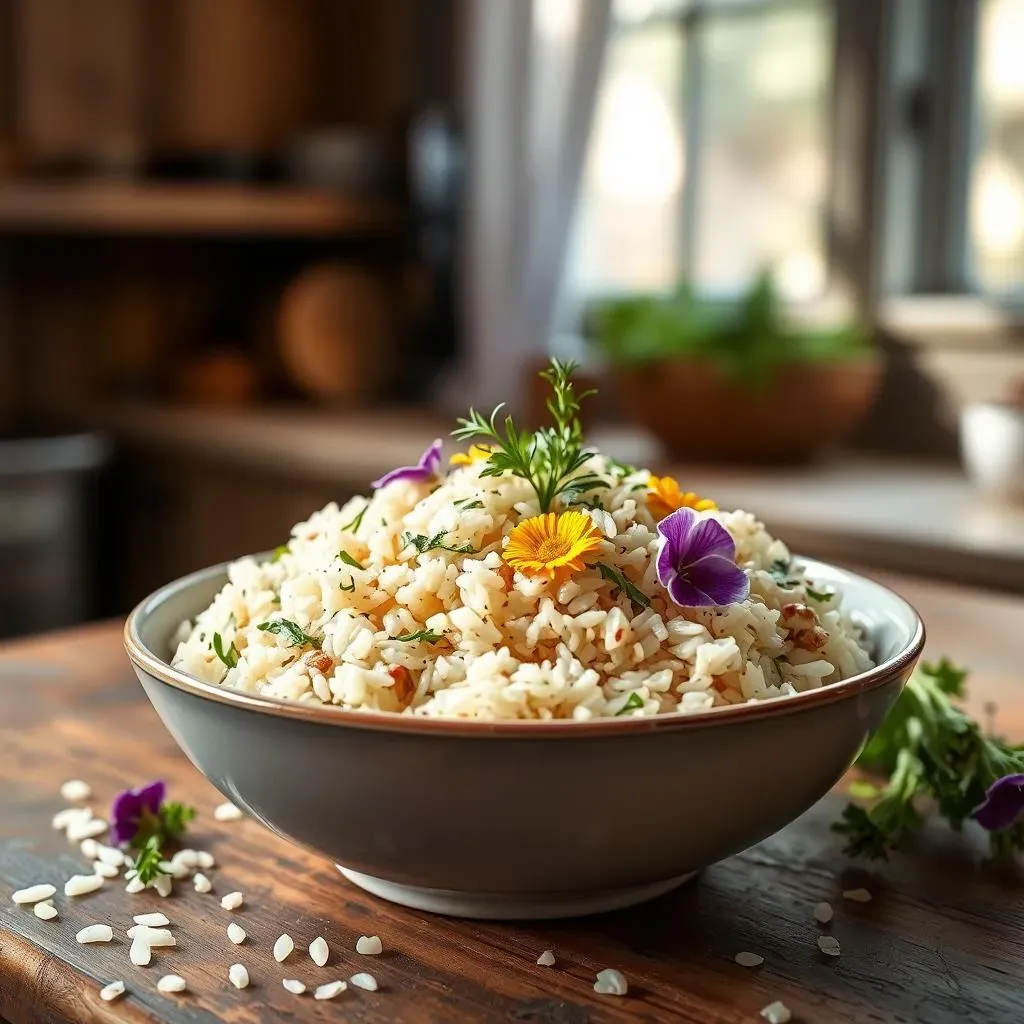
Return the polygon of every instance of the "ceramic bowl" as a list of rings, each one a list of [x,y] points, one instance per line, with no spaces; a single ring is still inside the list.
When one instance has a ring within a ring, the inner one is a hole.
[[[195,765],[224,795],[276,833],[332,859],[349,880],[378,896],[419,909],[479,918],[534,919],[603,911],[630,905],[668,891],[698,871],[769,836],[797,817],[835,785],[896,699],[923,648],[924,628],[916,612],[902,598],[874,581],[806,558],[809,576],[837,587],[868,630],[879,667],[838,684],[786,698],[686,715],[561,722],[478,722],[362,712],[262,697],[201,682],[169,666],[171,639],[180,622],[202,611],[225,581],[225,566],[213,567],[171,583],[140,603],[124,627],[126,648],[147,695],[172,735]]]

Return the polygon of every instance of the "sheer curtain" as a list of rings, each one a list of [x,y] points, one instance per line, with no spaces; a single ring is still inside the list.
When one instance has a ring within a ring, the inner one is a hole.
[[[468,9],[467,149],[469,161],[465,255],[462,280],[468,346],[460,378],[449,397],[487,409],[501,400],[521,408],[526,364],[548,353],[569,238],[609,27],[611,0],[469,0]]]

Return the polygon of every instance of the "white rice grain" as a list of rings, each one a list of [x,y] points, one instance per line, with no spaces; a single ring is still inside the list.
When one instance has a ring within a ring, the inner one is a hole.
[[[61,797],[65,800],[74,803],[80,802],[89,799],[92,794],[92,790],[88,783],[82,780],[75,779],[64,782],[60,788]]]
[[[741,951],[735,955],[734,959],[737,964],[744,967],[758,967],[764,963],[764,957],[756,953],[745,951]]]
[[[861,888],[844,890],[842,894],[843,898],[850,901],[861,903],[866,903],[872,900],[872,895],[867,889]]]
[[[556,960],[552,950],[545,950],[540,955],[536,961],[538,965],[545,966],[554,966]]]
[[[130,894],[136,894],[141,892],[147,887],[136,875],[127,880],[125,891]]]
[[[151,947],[142,935],[137,935],[133,940],[130,948],[129,955],[131,963],[137,966],[147,966],[150,964],[152,957]]]
[[[99,875],[106,879],[116,878],[119,874],[119,868],[98,860],[92,864],[94,874]]]
[[[820,935],[817,940],[818,946],[822,953],[832,957],[838,957],[841,952],[840,944],[834,936],[830,935]]]
[[[156,928],[139,924],[128,929],[126,934],[131,940],[140,939],[152,948],[176,946],[176,937],[166,928]]]
[[[102,844],[93,842],[95,843],[95,853],[93,859],[97,859],[104,863],[114,867],[122,867],[126,861],[125,853],[119,849]]]
[[[357,940],[355,948],[357,953],[365,955],[377,955],[381,954],[383,949],[381,940],[378,936],[374,935],[372,936],[362,936]]]
[[[817,922],[824,924],[828,923],[834,918],[833,909],[829,903],[825,902],[820,902],[814,906],[814,916]]]
[[[157,982],[157,989],[162,993],[180,993],[186,990],[187,984],[184,978],[178,975],[171,974],[163,977]]]
[[[56,830],[67,830],[74,821],[91,821],[93,816],[91,808],[85,807],[72,807],[64,809],[56,813],[52,820],[52,827]]]
[[[91,818],[87,820],[76,820],[71,822],[67,829],[67,838],[70,843],[79,843],[83,840],[90,838],[95,838],[104,834],[108,831],[109,825],[105,820],[97,818]]]
[[[305,984],[298,980],[292,979],[283,979],[282,984],[285,990],[295,995],[302,995],[306,990]]]
[[[364,972],[358,972],[349,979],[350,984],[355,987],[367,991],[377,991],[379,987],[376,978],[371,974]]]
[[[230,922],[227,927],[227,936],[234,945],[239,945],[245,942],[247,936],[245,930],[235,922]]]
[[[775,1001],[765,1006],[759,1013],[770,1024],[789,1024],[792,1018],[791,1011],[780,1001]]]
[[[113,937],[113,930],[109,925],[101,924],[95,924],[84,927],[76,933],[76,940],[79,944],[100,943],[110,942]]]
[[[247,987],[250,981],[249,974],[245,966],[241,964],[234,964],[229,968],[228,977],[231,984],[238,989],[243,989]]]
[[[283,962],[294,950],[294,940],[286,933],[278,937],[273,948],[273,955],[275,960],[279,963]]]
[[[80,844],[80,851],[84,857],[91,861],[98,859],[99,850],[101,845],[93,838],[85,838]]]
[[[64,887],[64,895],[71,897],[85,895],[101,888],[106,880],[101,876],[94,874],[90,875],[75,875],[66,881]]]
[[[159,912],[135,915],[133,919],[136,924],[146,926],[152,928],[156,928],[168,925],[170,922],[164,914]]]
[[[326,941],[323,937],[317,937],[310,945],[308,951],[311,958],[317,965],[321,967],[325,966],[329,958],[329,947]]]
[[[620,996],[626,995],[628,991],[628,984],[623,974],[615,969],[604,969],[597,974],[593,988],[596,993]]]
[[[57,892],[56,887],[50,884],[40,883],[15,891],[12,895],[13,902],[20,905],[27,905],[50,899]]]
[[[216,807],[213,813],[215,820],[222,822],[227,822],[239,820],[244,816],[242,811],[234,804],[230,802],[225,802]]]
[[[196,851],[196,857],[198,866],[205,871],[212,869],[217,865],[213,855],[206,851]]]
[[[158,874],[153,880],[151,884],[161,898],[166,898],[170,896],[173,890],[173,878],[167,874]]]
[[[37,902],[33,908],[34,915],[41,920],[52,920],[58,918],[58,911],[51,901]]]
[[[209,893],[212,889],[212,884],[208,877],[200,872],[196,872],[193,878],[193,882],[194,888],[197,893],[204,894]]]
[[[347,989],[347,984],[343,981],[334,981],[329,983],[323,984],[317,987],[314,993],[314,999],[319,1000],[327,1000],[332,999],[343,992]]]
[[[244,901],[243,893],[239,891],[235,891],[227,894],[220,901],[222,908],[230,911],[234,911],[241,907]]]
[[[126,987],[123,981],[118,980],[110,983],[103,987],[99,993],[101,1000],[108,1002],[114,1001],[125,993]]]

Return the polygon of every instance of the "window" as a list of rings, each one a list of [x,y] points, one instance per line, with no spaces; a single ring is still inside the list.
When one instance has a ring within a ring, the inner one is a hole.
[[[970,281],[983,291],[999,295],[1018,292],[1024,287],[1024,57],[1024,0],[980,0],[975,69],[975,134],[977,146],[968,200],[968,257]]]
[[[684,274],[706,293],[736,295],[767,264],[774,266],[782,293],[793,299],[812,299],[825,289],[827,269],[825,215],[829,160],[828,129],[832,71],[833,7],[825,0],[675,0],[617,0],[617,23],[596,108],[568,274],[568,291],[580,296],[669,289]]]

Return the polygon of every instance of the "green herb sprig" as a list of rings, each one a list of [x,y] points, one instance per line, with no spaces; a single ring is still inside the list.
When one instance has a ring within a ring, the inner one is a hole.
[[[607,485],[607,481],[595,474],[580,472],[595,451],[584,446],[581,425],[579,419],[580,401],[594,393],[590,390],[577,396],[571,377],[579,364],[552,359],[550,367],[539,375],[550,385],[551,395],[546,403],[554,424],[533,432],[519,429],[510,415],[505,416],[503,424],[497,421],[503,405],[497,406],[488,418],[472,408],[467,418],[461,418],[453,436],[462,441],[481,441],[493,448],[480,477],[498,477],[508,472],[526,480],[535,492],[541,512],[549,512],[558,497],[569,487],[580,493]]]
[[[141,882],[148,885],[159,875],[164,874],[159,865],[164,858],[161,849],[161,837],[157,835],[150,835],[146,840],[139,851],[132,865],[133,870]]]
[[[339,560],[350,567],[362,570],[365,567],[347,551],[341,550],[338,555]]]
[[[237,666],[240,654],[233,641],[225,651],[223,638],[219,632],[214,632],[212,640],[212,644],[214,652],[222,663],[223,663],[230,669]]]
[[[448,531],[442,531],[430,537],[407,532],[403,534],[403,546],[411,545],[420,553],[424,553],[430,550],[437,549],[457,553],[473,554],[479,551],[469,543],[458,545],[450,545],[443,543]]]
[[[633,710],[639,709],[644,707],[644,701],[638,692],[634,691],[630,693],[622,708],[616,713],[616,717],[626,714]]]
[[[445,638],[445,634],[436,632],[428,629],[422,629],[416,632],[400,635],[393,638],[393,639],[400,642],[422,642],[430,644],[435,644]]]
[[[924,821],[918,807],[922,797],[933,803],[939,815],[958,831],[983,800],[987,789],[1002,776],[1024,773],[1024,750],[983,733],[981,727],[953,702],[964,697],[966,672],[944,659],[936,665],[923,664],[914,672],[887,718],[862,751],[856,763],[880,780],[873,790],[861,784],[855,794],[870,799],[866,805],[849,804],[833,828],[846,838],[846,853],[882,860]],[[1024,849],[1024,821],[1008,829],[989,833],[992,856],[1003,860]]]
[[[362,521],[369,506],[369,502],[367,502],[354,517],[351,521],[342,526],[341,529],[348,532],[357,533],[361,525]]]
[[[628,598],[634,607],[634,611],[638,607],[649,608],[651,604],[650,599],[641,591],[619,570],[605,563],[599,562],[594,565],[599,571],[602,577],[616,585]]]
[[[322,648],[323,638],[308,633],[292,620],[281,618],[258,624],[257,628],[261,631],[288,638],[290,646],[311,646],[317,649]]]

